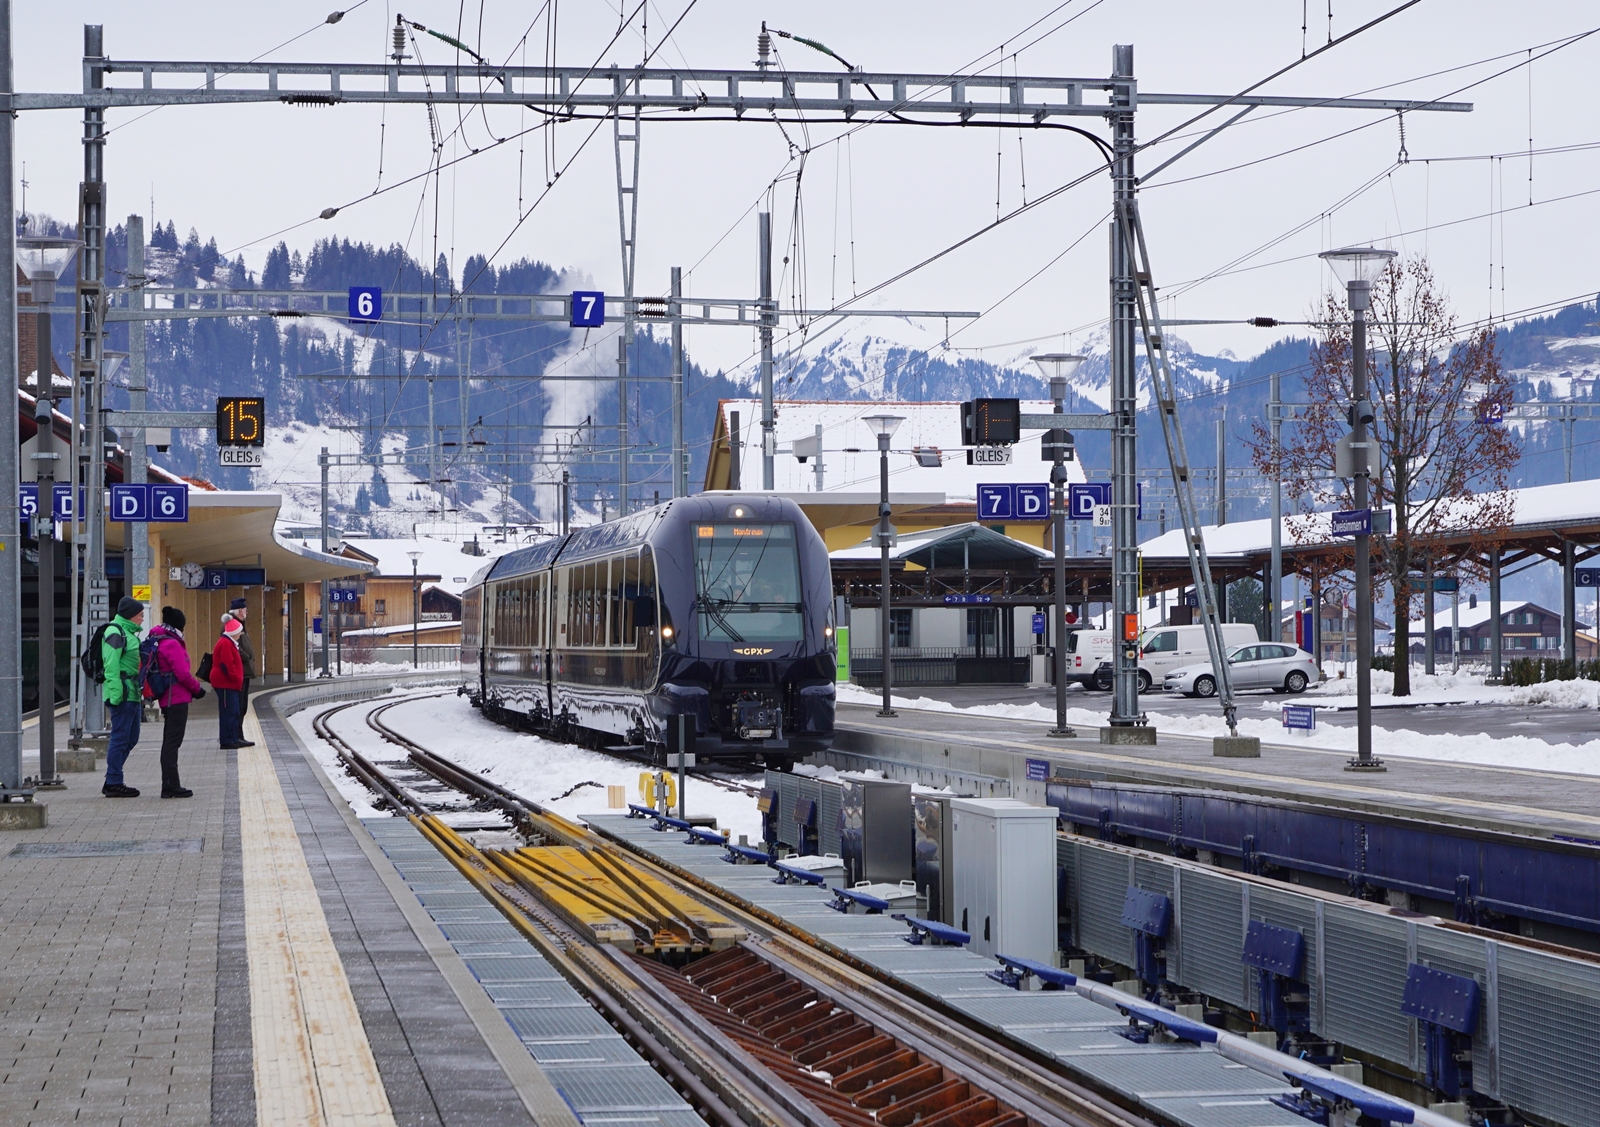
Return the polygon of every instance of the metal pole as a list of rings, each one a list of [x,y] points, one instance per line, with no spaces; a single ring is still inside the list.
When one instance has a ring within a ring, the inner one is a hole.
[[[413,558],[413,665],[414,671],[420,669],[419,658],[418,633],[420,610],[418,588],[418,561]]]
[[[1424,672],[1429,675],[1436,674],[1436,656],[1435,621],[1436,609],[1433,582],[1434,574],[1431,554],[1426,557],[1425,573],[1426,596],[1424,621],[1427,638],[1424,661]]]
[[[1498,683],[1502,678],[1502,634],[1501,611],[1501,548],[1497,544],[1490,552],[1490,573],[1489,584],[1491,629],[1490,633],[1491,647],[1491,681]]]
[[[319,678],[332,677],[329,657],[329,636],[332,624],[329,612],[328,580],[319,581],[319,609],[321,620],[321,667]],[[321,549],[324,555],[330,554],[328,514],[329,472],[329,455],[327,447],[322,447],[319,456],[319,464],[321,476]]]
[[[1370,544],[1370,535],[1362,533],[1355,536],[1355,563],[1357,627],[1356,647],[1358,755],[1346,765],[1350,770],[1387,770],[1382,761],[1374,758],[1372,751],[1371,665],[1373,638]],[[1367,400],[1366,313],[1370,306],[1370,282],[1354,279],[1347,286],[1348,302],[1352,312],[1352,397],[1356,405],[1352,440],[1357,456],[1354,460],[1354,505],[1358,510],[1367,508],[1370,460],[1366,457],[1367,427],[1362,407]],[[1428,643],[1431,656],[1433,640],[1430,634]]]
[[[1576,545],[1572,540],[1562,540],[1563,646],[1563,660],[1573,663],[1574,675],[1576,671],[1576,610],[1575,589]]]
[[[1563,404],[1561,411],[1561,421],[1563,425],[1564,443],[1564,460],[1565,482],[1570,483],[1573,479],[1573,431],[1576,417],[1569,406]]]
[[[677,786],[678,808],[678,818],[686,821],[686,768],[688,737],[687,714],[679,713],[676,718],[678,729],[678,781]],[[677,273],[676,267],[673,273]]]
[[[1109,721],[1112,728],[1132,726],[1142,720],[1138,701],[1137,626],[1139,585],[1136,517],[1137,429],[1138,394],[1134,344],[1138,323],[1133,264],[1128,233],[1124,228],[1136,194],[1135,167],[1133,45],[1114,46],[1112,108],[1108,114],[1113,134],[1114,157],[1113,170],[1114,219],[1111,253],[1111,409],[1117,420],[1112,436],[1113,523],[1112,527],[1114,640],[1113,647],[1114,691]]]
[[[22,780],[21,713],[21,544],[17,452],[19,445],[18,417],[16,411],[0,411],[0,496],[4,506],[0,520],[0,792],[19,790]],[[0,214],[15,216],[14,116],[11,111],[13,84],[11,32],[11,0],[0,0]],[[15,274],[15,222],[0,223],[0,257],[7,265],[0,273],[0,370],[8,381],[17,378],[19,367],[17,352],[17,298]]]
[[[1453,674],[1459,671],[1459,580],[1456,587],[1452,590],[1451,627],[1451,643],[1452,655],[1451,670]]]
[[[1225,410],[1217,422],[1216,439],[1216,470],[1217,474],[1216,493],[1216,524],[1220,526],[1227,524],[1226,459],[1226,423]]]
[[[56,764],[54,735],[55,639],[55,525],[52,512],[55,465],[60,456],[54,451],[53,418],[53,400],[49,394],[49,312],[37,313],[41,381],[39,385],[44,390],[36,402],[35,420],[38,427],[35,459],[40,505],[32,524],[38,549],[37,589],[38,623],[39,769],[35,780],[39,786],[60,785]]]
[[[814,432],[816,440],[816,449],[814,473],[815,477],[815,490],[819,493],[824,492],[824,460],[822,451],[824,427],[819,423],[815,425]]]
[[[891,507],[889,501],[889,478],[888,455],[891,435],[879,434],[878,439],[880,459],[880,630],[882,661],[882,705],[877,715],[881,717],[893,717],[897,715],[891,705],[892,662],[891,657],[891,626],[890,525]]]
[[[87,528],[85,639],[110,618],[109,585],[105,570],[105,449],[102,358],[105,209],[104,156],[104,110],[99,108],[84,109],[84,177],[80,189],[80,238],[84,241],[79,257],[78,286],[78,315],[80,319],[79,375],[85,382],[85,409],[89,448],[88,479],[84,484],[83,507]],[[88,84],[93,90],[103,87],[103,29],[98,25],[84,25],[84,61]],[[91,690],[84,701],[86,730],[99,734],[106,729],[103,697]]]
[[[141,319],[129,322],[129,410],[143,411],[147,405],[146,325]],[[144,308],[145,235],[142,216],[130,215],[127,220],[128,259],[127,274],[130,307],[136,310]],[[134,527],[132,541],[132,571],[126,583],[130,591],[134,585],[150,585],[155,590],[150,576],[152,565],[147,525],[142,528]],[[127,429],[124,439],[129,457],[130,481],[142,485],[148,481],[148,449],[144,427]]]
[[[671,268],[670,282],[671,290],[670,316],[672,320],[671,341],[671,360],[673,497],[688,496],[689,465],[684,430],[684,359],[681,297],[682,293],[682,268],[675,266]]]
[[[760,381],[762,405],[762,489],[769,490],[775,489],[775,421],[773,379],[773,332],[776,319],[776,311],[772,298],[772,243],[771,214],[762,211],[759,215],[761,314],[760,340],[761,344]]]
[[[560,531],[563,536],[568,534],[570,526],[570,472],[563,469],[560,487]]]
[[[1052,634],[1055,640],[1053,663],[1055,686],[1056,722],[1049,734],[1056,737],[1068,737],[1076,734],[1066,723],[1067,696],[1066,687],[1066,603],[1065,534],[1066,530],[1065,487],[1067,477],[1062,446],[1064,432],[1057,430],[1048,432],[1053,442],[1051,479],[1052,489],[1052,533],[1054,561]],[[1064,413],[1064,399],[1059,397],[1055,399],[1055,414]]]
[[[629,449],[630,441],[627,404],[627,389],[629,362],[628,352],[633,330],[631,318],[626,318],[618,347],[618,456],[619,472],[618,485],[619,491],[618,516],[626,515],[629,486]]]
[[[1278,464],[1281,457],[1281,415],[1280,372],[1274,371],[1271,376],[1269,409],[1272,449],[1275,470],[1271,488],[1270,566],[1269,595],[1271,640],[1277,641],[1281,639],[1280,611],[1283,571],[1281,526],[1282,518],[1282,467]]]
[[[618,453],[619,517],[627,515],[630,478],[630,441],[627,398],[628,350],[635,337],[635,313],[634,304],[638,191],[640,159],[640,111],[635,107],[632,118],[632,134],[624,132],[624,115],[618,112],[614,117],[614,149],[617,179],[624,307],[623,328],[619,345],[618,374],[618,406],[619,424]],[[625,175],[624,145],[631,145],[631,178]],[[640,86],[636,78],[634,85],[636,92]]]
[[[740,490],[742,486],[741,461],[742,455],[742,444],[740,430],[740,411],[729,411],[729,443],[730,465],[728,488],[734,491]]]

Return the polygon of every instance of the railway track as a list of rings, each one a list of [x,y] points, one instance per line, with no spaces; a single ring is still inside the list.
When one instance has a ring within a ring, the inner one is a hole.
[[[394,813],[406,817],[715,1127],[1142,1127],[1155,1120],[969,1029],[788,930],[451,761],[384,721],[388,712],[433,693],[378,703],[339,704],[315,716],[314,731],[335,749],[342,763]],[[366,707],[366,725],[405,756],[381,761],[362,753],[334,729],[331,718],[354,707]],[[514,830],[524,844],[508,847],[504,833],[482,848],[442,819],[475,813],[486,817],[476,828]]]

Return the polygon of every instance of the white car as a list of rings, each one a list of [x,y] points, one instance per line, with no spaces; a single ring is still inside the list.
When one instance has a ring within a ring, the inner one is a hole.
[[[1252,690],[1269,689],[1275,692],[1299,693],[1322,678],[1311,654],[1290,645],[1277,643],[1256,643],[1234,648],[1228,655],[1231,682],[1235,690]],[[1163,690],[1191,696],[1210,697],[1218,692],[1217,680],[1210,662],[1175,669],[1167,673],[1163,682]]]

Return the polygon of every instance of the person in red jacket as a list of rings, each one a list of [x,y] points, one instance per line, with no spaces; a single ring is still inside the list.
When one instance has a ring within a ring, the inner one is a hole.
[[[190,702],[205,696],[205,689],[193,675],[182,631],[186,625],[186,617],[180,608],[165,606],[161,612],[161,623],[152,629],[149,637],[158,640],[155,662],[155,670],[171,678],[170,687],[158,700],[164,719],[160,761],[162,776],[161,798],[191,798],[193,792],[181,785],[178,767],[178,753],[185,736]]]
[[[235,638],[242,630],[242,625],[230,615],[224,615],[222,621],[223,631],[214,648],[210,682],[217,691],[219,711],[219,740],[221,748],[232,749],[254,745],[253,741],[244,740],[242,728],[242,692],[244,680],[242,659]]]

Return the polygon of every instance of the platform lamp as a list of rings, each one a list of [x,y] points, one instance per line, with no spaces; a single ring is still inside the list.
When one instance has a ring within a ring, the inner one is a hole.
[[[891,706],[892,663],[891,658],[892,625],[891,620],[890,552],[894,534],[890,519],[888,454],[892,437],[904,420],[902,416],[880,414],[864,417],[862,421],[872,429],[876,437],[880,460],[880,494],[879,525],[873,536],[880,550],[880,635],[882,662],[882,701],[878,717],[893,717],[897,715]]]
[[[1047,431],[1044,440],[1051,461],[1052,507],[1052,536],[1054,551],[1054,609],[1051,633],[1055,640],[1053,661],[1056,705],[1056,724],[1048,734],[1055,737],[1068,737],[1076,734],[1067,726],[1066,661],[1065,529],[1066,525],[1065,491],[1067,476],[1065,461],[1072,448],[1072,437],[1063,427]],[[1081,355],[1052,353],[1029,357],[1049,380],[1049,390],[1055,414],[1063,414],[1070,379],[1087,358]]]
[[[1349,411],[1352,451],[1353,503],[1356,510],[1369,509],[1369,476],[1376,459],[1369,457],[1369,425],[1375,421],[1375,413],[1368,399],[1366,342],[1366,315],[1371,305],[1371,287],[1398,252],[1370,247],[1349,247],[1321,253],[1321,257],[1346,287],[1347,301],[1352,317],[1351,348],[1351,403]],[[1373,631],[1370,537],[1365,531],[1355,535],[1355,599],[1357,606],[1356,670],[1358,755],[1346,764],[1347,771],[1384,771],[1386,766],[1372,755],[1371,674]]]
[[[54,450],[54,402],[51,310],[58,280],[82,244],[80,240],[46,236],[19,236],[16,241],[16,263],[29,280],[36,312],[35,380],[37,433],[34,457],[39,493],[39,509],[31,524],[38,544],[38,619],[39,767],[36,786],[55,787],[63,785],[57,770],[54,741],[55,681],[55,573],[53,496],[59,453]],[[74,480],[69,465],[68,482]]]
[[[413,578],[413,661],[414,671],[420,668],[419,662],[418,627],[420,612],[418,581],[418,566],[422,552],[418,550],[412,550],[407,553],[412,562]]]

